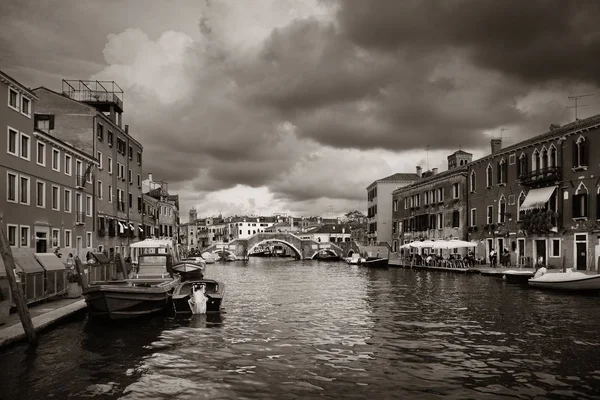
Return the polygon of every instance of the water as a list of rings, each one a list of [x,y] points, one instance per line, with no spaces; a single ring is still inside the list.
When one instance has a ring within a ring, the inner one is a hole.
[[[23,344],[0,353],[0,399],[84,398],[163,399],[307,399],[318,398],[437,399],[553,398],[576,399],[600,398],[600,297],[563,294],[533,290],[489,277],[398,269],[374,270],[338,263],[301,262],[283,259],[253,259],[245,266],[240,263],[208,265],[206,276],[226,282],[225,315],[184,317],[160,316],[124,323],[102,323],[82,317],[42,335],[39,348],[29,353]]]

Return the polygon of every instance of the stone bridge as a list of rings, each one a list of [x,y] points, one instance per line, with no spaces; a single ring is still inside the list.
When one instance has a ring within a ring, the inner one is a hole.
[[[291,233],[258,233],[246,239],[235,239],[228,243],[213,244],[202,251],[227,250],[231,252],[241,259],[247,259],[249,254],[257,247],[268,242],[276,242],[284,244],[291,248],[295,254],[296,258],[303,260],[308,259],[314,259],[318,253],[324,252],[341,257],[348,257],[354,252],[360,251],[358,247],[354,242],[320,242],[310,239],[303,239]]]

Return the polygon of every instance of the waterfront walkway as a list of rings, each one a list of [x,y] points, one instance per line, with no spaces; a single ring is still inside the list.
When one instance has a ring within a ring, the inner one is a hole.
[[[455,268],[431,266],[419,265],[403,265],[400,259],[390,259],[389,266],[392,267],[408,268],[424,270],[428,270],[445,271],[459,273],[471,273],[494,276],[495,275],[500,276],[504,275],[505,271],[512,270],[532,272],[536,272],[534,268],[520,268],[516,266],[512,266],[504,267],[500,266],[493,268],[485,264],[467,268]]]
[[[38,332],[67,317],[85,308],[86,307],[84,297],[73,299],[66,298],[42,303],[29,307],[29,310],[35,330]],[[0,326],[0,348],[4,347],[15,342],[25,339],[26,336],[21,323],[18,313],[15,312],[10,314],[8,321]]]

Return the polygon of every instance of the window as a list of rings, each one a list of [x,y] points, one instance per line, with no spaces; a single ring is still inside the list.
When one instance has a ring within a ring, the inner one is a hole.
[[[561,240],[559,239],[551,239],[551,253],[550,257],[555,257],[553,258],[560,257],[561,253]]]
[[[398,211],[398,200],[394,200],[393,203],[393,211]]]
[[[489,205],[491,206],[487,206],[487,216],[486,221],[487,219],[487,224],[489,225],[493,223],[493,205]]]
[[[31,113],[30,100],[27,98],[23,96],[21,96],[21,113],[26,116],[30,118],[31,117]]]
[[[112,148],[113,142],[113,133],[110,131],[108,131],[107,138],[108,143]]]
[[[501,196],[501,197],[498,204],[498,222],[499,224],[503,224],[505,223],[506,209],[506,201],[504,196]]]
[[[540,154],[538,150],[536,148],[532,155],[532,171],[536,171],[540,169]]]
[[[64,233],[65,237],[64,243],[64,247],[68,248],[71,247],[72,242],[71,238],[72,240],[71,230],[69,230],[65,229]]]
[[[26,134],[22,133],[20,135],[20,154],[21,158],[29,161],[30,159],[30,136]]]
[[[98,199],[102,199],[103,197],[103,188],[102,181],[97,181],[97,193]]]
[[[52,151],[52,169],[55,171],[60,172],[60,151],[57,149],[53,148]]]
[[[556,148],[553,143],[550,147],[550,154],[548,162],[548,166],[551,168],[556,167],[557,165],[557,152]]]
[[[545,145],[542,149],[541,153],[540,164],[540,169],[542,170],[546,170],[548,167],[548,161],[549,157],[547,149],[546,150]]]
[[[65,189],[64,192],[64,211],[67,212],[71,213],[72,194],[71,190],[67,189]]]
[[[30,179],[27,177],[21,175],[20,178],[19,182],[20,202],[21,204],[28,205],[30,204]]]
[[[103,141],[104,137],[103,126],[101,123],[97,123],[97,138],[99,141]]]
[[[125,141],[119,138],[117,138],[117,152],[118,152],[124,155],[126,154],[126,145]]]
[[[498,162],[497,169],[497,184],[502,185],[506,184],[507,166],[506,162],[505,162],[504,158]]]
[[[20,247],[30,247],[30,227],[21,225],[20,228]]]
[[[492,187],[493,177],[493,170],[491,164],[488,164],[486,171],[486,186],[487,188],[491,188]]]
[[[476,220],[476,208],[472,208],[470,211],[470,226],[474,227],[475,226],[477,225]]]
[[[57,248],[55,247],[60,247],[60,229],[52,229],[52,247]]]
[[[108,193],[109,199],[108,197],[109,202],[111,202],[112,204],[113,198],[113,189],[111,185],[108,185]]]
[[[38,141],[37,142],[37,160],[36,160],[38,165],[45,166],[46,164],[46,157],[45,150],[46,152],[46,147],[45,143]]]
[[[473,170],[470,175],[470,191],[471,193],[475,193],[476,189],[476,174],[474,170]]]
[[[107,160],[108,160],[108,173],[111,174],[113,173],[113,167],[112,158],[109,157]]]
[[[452,185],[453,191],[453,199],[458,199],[460,196],[460,183],[455,183]]]
[[[518,201],[517,207],[518,213],[517,220],[520,221],[522,220],[525,212],[520,209],[526,197],[525,193],[523,192],[521,192],[519,196]]]
[[[17,197],[18,188],[18,184],[17,173],[7,172],[7,201],[10,202],[16,203],[18,202]]]
[[[573,168],[580,168],[588,166],[588,155],[587,142],[583,136],[579,136],[577,140],[573,142]]]
[[[92,182],[92,175],[91,170],[93,166],[93,164],[88,162],[86,170],[84,173],[85,176],[86,174],[86,182],[91,184]]]
[[[137,203],[138,208],[138,212],[141,212],[142,210],[142,197],[138,196]]]
[[[19,95],[17,91],[9,87],[8,100],[8,106],[16,111],[19,111],[19,103],[18,101]]]
[[[100,170],[102,170],[103,169],[102,154],[99,150],[97,153],[97,158],[99,163],[98,168]]]
[[[45,208],[46,206],[46,194],[45,192],[46,186],[45,182],[41,181],[37,180],[39,181],[36,181],[36,206],[38,207]]]
[[[458,210],[454,210],[452,214],[452,226],[453,228],[457,228],[460,227],[460,211]]]
[[[76,169],[75,174],[76,172],[78,186],[83,186],[83,174],[84,176],[83,168],[83,164],[81,160],[76,160]]]
[[[130,210],[133,206],[132,199],[132,194],[130,193],[128,193],[128,206]]]
[[[15,156],[18,156],[18,141],[19,136],[18,131],[15,130],[9,127],[8,129],[7,138],[7,153]]]
[[[509,157],[509,165],[514,165],[516,162],[516,154],[510,154]]]
[[[52,185],[52,210],[59,211],[60,209],[60,189],[57,185]]]
[[[128,152],[128,156],[129,160],[132,160],[133,158],[133,149],[131,145],[130,145],[128,149],[129,150]]]
[[[92,246],[92,232],[86,232],[86,246],[87,248],[91,248]]]
[[[443,228],[443,213],[439,213],[438,215],[437,213],[437,225],[439,230],[442,230]]]
[[[527,161],[527,156],[523,153],[522,152],[519,158],[519,162],[517,166],[517,175],[520,177],[526,174],[528,170]]]
[[[131,184],[133,184],[133,176],[132,171],[130,168],[128,171],[128,182]]]
[[[438,188],[437,191],[437,201],[439,202],[443,202],[444,200],[444,189],[442,188]]]
[[[573,197],[572,212],[572,218],[588,218],[588,192],[585,186],[582,181],[578,187]]]
[[[125,179],[124,170],[124,166],[123,164],[119,164],[119,174],[118,176],[122,179],[124,180]]]
[[[17,245],[17,232],[18,226],[16,225],[11,224],[7,224],[7,238],[10,246],[16,247]]]
[[[48,132],[54,129],[54,115],[51,115],[37,114],[37,112],[34,116],[34,126],[39,129]]]
[[[93,213],[93,209],[92,196],[88,195],[86,195],[86,216],[91,217]]]
[[[137,174],[137,184],[138,188],[141,188],[142,184],[141,186],[141,175],[139,174]]]
[[[122,177],[121,173],[122,169],[121,171],[121,165],[118,161],[117,164],[117,178],[120,179]]]
[[[141,152],[137,152],[137,162],[140,167],[142,163],[142,154]]]

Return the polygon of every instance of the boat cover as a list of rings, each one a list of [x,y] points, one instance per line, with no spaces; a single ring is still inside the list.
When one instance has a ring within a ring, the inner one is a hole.
[[[0,257],[0,278],[5,277],[7,277],[5,266],[4,262],[2,257]],[[24,271],[17,265],[15,265],[18,273],[22,273]]]
[[[16,248],[12,250],[14,261],[20,269],[27,274],[42,273],[44,272],[44,269],[34,256],[33,249],[25,248]]]
[[[92,253],[92,256],[98,264],[104,264],[102,265],[109,264],[110,264],[110,260],[108,258],[105,254],[100,252],[95,252],[97,253]]]
[[[56,271],[65,270],[66,268],[62,262],[55,254],[51,253],[35,253],[34,256],[37,260],[43,267],[47,271]]]
[[[530,189],[523,203],[519,208],[519,210],[524,211],[535,209],[543,208],[549,200],[552,195],[556,189],[556,186],[551,186],[549,187]]]

